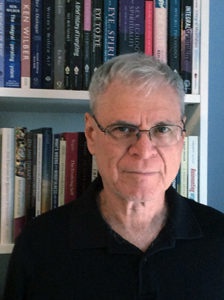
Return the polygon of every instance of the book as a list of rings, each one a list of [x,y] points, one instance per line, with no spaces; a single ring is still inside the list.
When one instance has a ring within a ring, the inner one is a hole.
[[[61,137],[60,135],[59,150],[60,153],[59,158],[59,173],[58,192],[58,206],[63,206],[61,205],[65,204],[65,177],[66,159],[66,142],[62,135]]]
[[[188,198],[198,201],[198,136],[189,136],[188,139]]]
[[[0,87],[3,87],[4,85],[4,49],[5,31],[5,2],[4,0],[0,0]]]
[[[184,89],[186,94],[191,94],[192,88],[192,38],[193,26],[192,28],[193,20],[193,0],[182,0],[181,7],[181,60],[180,73],[184,83]]]
[[[201,27],[201,1],[199,0],[194,0],[193,3],[193,19],[192,46],[192,94],[199,94],[200,88],[200,47]]]
[[[41,196],[41,213],[47,212],[47,211],[51,209],[51,186],[52,164],[52,128],[48,127],[43,127],[38,129],[33,130],[31,131],[35,133],[39,133],[42,135],[42,139],[41,160],[42,165],[41,168],[41,186],[40,190]]]
[[[125,1],[120,1],[119,6],[119,37],[118,39],[119,49],[118,53],[121,54],[135,52],[144,52],[144,48],[145,20],[144,16],[145,10],[145,0],[123,0]]]
[[[54,87],[54,33],[54,9],[55,7],[54,0],[46,0],[48,1],[43,1],[43,33],[42,54],[43,54],[42,61],[42,88],[45,89],[53,89]]]
[[[59,169],[60,151],[60,134],[54,134],[53,139],[53,147],[52,170],[52,196],[51,194],[52,209],[58,207],[58,199],[59,181]]]
[[[181,22],[181,4],[179,0],[169,0],[168,5],[168,60],[168,64],[171,68],[173,70],[179,73],[180,71],[180,56],[181,36],[180,26]]]
[[[77,177],[77,197],[78,197],[86,190],[88,186],[91,182],[92,166],[92,156],[89,151],[87,145],[87,143],[84,132],[79,132],[78,135],[78,150]]]
[[[12,88],[19,88],[21,85],[21,0],[5,0],[5,32],[4,55],[4,86]]]
[[[33,179],[33,133],[29,131],[27,131],[25,137],[26,142],[25,140],[26,148],[25,146],[26,155],[25,153],[26,158],[25,177],[25,196],[26,216],[26,222],[29,222],[35,215],[35,204],[33,201],[33,191],[32,193],[33,185],[32,187]]]
[[[1,162],[0,166],[1,178],[1,182],[0,186],[1,190],[0,197],[1,202],[0,213],[0,244],[9,244],[13,242],[13,231],[14,209],[14,181],[15,173],[14,175],[15,161],[15,132],[14,128],[0,128],[0,140],[1,158],[0,156]]]
[[[153,15],[154,5],[153,0],[145,0],[145,34],[144,47],[144,51],[146,55],[148,55],[152,56],[153,54],[153,25],[154,21],[153,20],[154,16]]]
[[[77,174],[78,152],[78,132],[65,132],[61,133],[61,135],[66,142],[65,173],[65,186],[64,203],[67,203],[71,201],[76,199],[77,195]]]
[[[98,175],[98,169],[96,159],[94,155],[92,157],[92,168],[91,177],[91,181],[94,181]]]
[[[117,29],[118,17],[118,0],[104,0],[104,4],[103,25],[103,62],[105,62],[110,59],[117,55],[117,43],[118,33]]]
[[[30,55],[31,47],[31,0],[21,0],[21,88],[30,88],[30,69],[31,59]]]
[[[66,89],[70,89],[71,75],[70,56],[71,58],[71,4],[72,6],[71,0],[65,0],[65,56],[64,75],[64,88]]]
[[[91,54],[91,75],[103,62],[103,1],[99,0],[92,0],[92,26],[91,24],[92,31],[92,35]]]
[[[181,159],[180,176],[180,194],[185,197],[188,197],[188,137],[185,137],[183,149]]]
[[[153,53],[155,57],[165,63],[167,63],[167,45],[168,17],[168,1],[166,0],[161,1],[159,0],[154,0],[154,27],[153,38],[154,36],[153,43]]]
[[[91,37],[92,39],[91,30],[91,14],[92,10],[91,5],[91,0],[84,0],[84,9],[83,28],[83,86],[83,90],[88,90],[89,85],[91,77]]]
[[[64,89],[64,75],[65,53],[65,10],[64,1],[62,0],[55,0],[55,6],[54,27],[54,80],[53,78],[54,85],[54,89]]]
[[[22,230],[25,224],[26,220],[26,206],[25,191],[26,177],[25,179],[26,173],[26,134],[27,130],[26,127],[16,127],[15,130],[15,177],[14,200],[14,240],[18,237]]]
[[[43,0],[34,0],[32,1],[31,2],[31,13],[32,17],[31,28],[31,88],[41,88],[42,86],[42,68],[43,56],[42,52],[43,36],[42,28],[43,18]]]
[[[72,0],[72,7],[71,12],[72,10],[71,19],[71,48],[72,46],[71,53],[70,61],[71,67],[71,79],[70,88],[76,90],[81,90],[82,88],[83,68],[83,21],[84,7],[83,0],[82,1],[76,0]]]

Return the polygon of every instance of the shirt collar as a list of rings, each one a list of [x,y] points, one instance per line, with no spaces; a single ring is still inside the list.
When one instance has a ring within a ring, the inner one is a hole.
[[[79,199],[75,200],[71,210],[70,219],[70,241],[72,249],[99,248],[106,247],[110,244],[111,246],[111,235],[108,229],[108,226],[102,218],[98,208],[96,199],[102,187],[102,182],[99,178],[94,181],[83,195]],[[166,197],[169,209],[169,215],[167,223],[158,238],[159,244],[163,242],[164,247],[173,247],[176,239],[196,239],[202,237],[202,232],[200,226],[195,217],[188,202],[194,200],[189,200],[182,197],[171,187],[166,191]]]

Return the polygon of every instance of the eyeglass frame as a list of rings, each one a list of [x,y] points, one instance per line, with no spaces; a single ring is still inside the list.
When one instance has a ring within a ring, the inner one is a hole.
[[[141,133],[146,133],[147,131],[150,140],[153,144],[152,133],[151,135],[151,130],[158,127],[163,127],[169,126],[178,127],[181,131],[181,136],[186,132],[185,123],[183,119],[181,119],[182,125],[183,123],[183,129],[180,125],[174,124],[165,124],[167,123],[162,124],[158,124],[153,126],[149,129],[139,129],[139,127],[138,126],[127,123],[128,124],[124,123],[110,124],[108,126],[104,127],[101,125],[94,114],[91,115],[97,126],[100,130],[102,132],[106,135],[107,134],[116,140],[116,139],[118,140],[108,129],[109,127],[116,126],[116,125],[119,126],[120,125],[125,127],[125,126],[136,129],[137,130],[136,137],[137,138],[136,141],[138,141],[141,136]],[[158,146],[156,144],[156,143],[154,145]],[[165,145],[168,146],[170,145]],[[178,143],[178,140],[177,141]]]

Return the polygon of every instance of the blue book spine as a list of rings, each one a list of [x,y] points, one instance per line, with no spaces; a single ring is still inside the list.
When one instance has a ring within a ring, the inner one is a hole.
[[[145,0],[124,0],[120,1],[119,10],[119,54],[129,53],[136,52],[144,52],[144,40],[145,26],[144,22]]]
[[[0,0],[0,87],[3,87],[4,85],[4,47],[5,31],[4,33],[5,23],[4,21],[5,17],[5,2],[4,0]]]
[[[117,32],[118,12],[118,0],[104,0],[104,16],[103,21],[104,19],[104,24],[103,41],[104,39],[103,48],[103,61],[105,62],[113,57],[117,55]]]
[[[168,63],[170,67],[174,70],[178,72],[180,72],[180,60],[181,32],[180,28],[181,20],[181,5],[179,0],[169,0],[168,5]]]
[[[33,0],[31,6],[31,12],[32,17],[31,28],[31,88],[41,88],[42,86],[42,54],[42,22],[43,17],[42,12],[43,12],[42,7],[42,0]]]
[[[5,3],[5,48],[4,46],[5,53],[4,58],[5,64],[5,68],[4,87],[11,87],[16,88],[20,87],[21,83],[21,0],[6,0]]]

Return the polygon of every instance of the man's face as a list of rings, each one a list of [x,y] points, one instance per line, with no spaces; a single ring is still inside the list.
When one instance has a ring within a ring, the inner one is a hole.
[[[139,201],[144,202],[157,195],[163,195],[172,182],[176,175],[179,168],[184,137],[184,134],[178,142],[171,146],[159,147],[153,145],[147,133],[142,133],[140,138],[130,145],[121,142],[115,139],[108,134],[104,134],[97,126],[93,118],[88,114],[86,114],[86,135],[89,149],[91,153],[95,155],[99,171],[102,178],[105,192],[113,196],[118,196],[129,201]],[[172,124],[182,126],[181,119],[180,107],[177,94],[171,88],[166,86],[154,91],[147,95],[142,91],[140,92],[132,86],[125,86],[117,82],[113,82],[100,97],[96,108],[95,115],[99,123],[104,127],[114,123],[124,122],[137,126],[141,129],[149,129],[153,126],[160,124]]]

